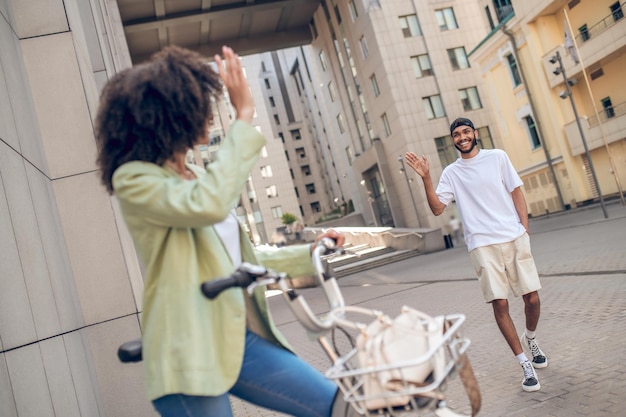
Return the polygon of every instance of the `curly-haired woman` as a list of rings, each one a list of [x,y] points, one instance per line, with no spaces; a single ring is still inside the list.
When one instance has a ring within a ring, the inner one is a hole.
[[[287,342],[274,326],[261,287],[251,296],[240,289],[227,290],[211,302],[199,290],[201,282],[231,274],[241,262],[259,263],[295,276],[313,273],[309,245],[290,246],[272,253],[255,251],[232,211],[266,140],[251,124],[254,112],[254,103],[238,57],[229,47],[222,48],[223,58],[215,56],[219,74],[198,54],[178,47],[167,47],[149,61],[118,73],[104,86],[97,117],[96,135],[100,151],[98,160],[104,185],[118,199],[124,218],[146,270],[142,317],[144,374],[148,396],[161,416],[232,416],[228,393],[258,405],[297,416],[325,417],[330,415],[337,387],[312,367],[292,353]],[[237,115],[212,163],[205,169],[186,163],[185,154],[194,146],[208,143],[208,128],[212,120],[212,104],[222,93],[222,80]],[[324,235],[333,238],[341,245],[344,239],[341,234],[331,231]]]

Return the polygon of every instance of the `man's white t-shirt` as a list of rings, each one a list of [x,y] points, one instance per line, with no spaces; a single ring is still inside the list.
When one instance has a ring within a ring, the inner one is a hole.
[[[452,200],[456,200],[456,204],[463,224],[465,240],[469,252],[478,247],[513,241],[525,233],[525,229],[521,222],[514,205],[511,195],[512,191],[523,184],[505,152],[498,149],[487,150],[483,149],[474,157],[469,159],[460,158],[445,168],[441,176],[436,192],[440,201],[447,206]]]

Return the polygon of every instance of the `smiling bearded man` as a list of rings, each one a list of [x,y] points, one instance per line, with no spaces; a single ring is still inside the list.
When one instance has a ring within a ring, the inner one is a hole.
[[[461,157],[444,169],[436,191],[431,180],[428,160],[423,154],[420,158],[414,152],[407,152],[405,158],[408,165],[422,178],[431,211],[437,216],[441,214],[451,201],[456,200],[464,231],[465,241],[486,302],[491,303],[496,322],[507,343],[520,363],[524,373],[522,388],[528,392],[540,390],[540,385],[534,368],[546,368],[549,362],[537,344],[535,333],[540,314],[540,302],[538,291],[541,287],[536,267],[530,249],[528,214],[525,198],[521,188],[522,182],[505,152],[498,149],[479,149],[477,145],[477,132],[472,121],[465,118],[458,118],[450,125],[450,132],[453,142]],[[508,291],[523,298],[525,315],[525,331],[518,340],[515,326],[509,314]]]

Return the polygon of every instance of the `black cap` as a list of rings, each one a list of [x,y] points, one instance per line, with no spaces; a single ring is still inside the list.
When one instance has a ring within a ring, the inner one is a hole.
[[[454,120],[450,126],[450,134],[452,135],[453,132],[457,127],[462,126],[468,126],[475,130],[474,125],[472,121],[466,118],[456,118],[458,119]]]

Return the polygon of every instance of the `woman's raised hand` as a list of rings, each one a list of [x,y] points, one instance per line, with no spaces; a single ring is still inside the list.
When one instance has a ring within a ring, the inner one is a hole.
[[[231,102],[237,113],[237,119],[250,123],[253,117],[255,109],[253,98],[238,55],[229,47],[223,46],[222,49],[223,58],[216,54],[214,58],[218,66],[219,73],[228,92]]]

